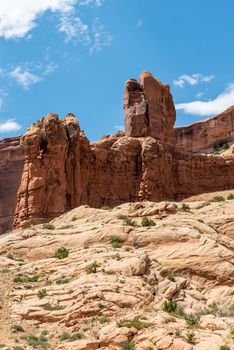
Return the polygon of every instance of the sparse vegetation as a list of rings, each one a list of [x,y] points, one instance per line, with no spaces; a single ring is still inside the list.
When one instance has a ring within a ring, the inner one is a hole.
[[[37,282],[39,278],[39,276],[38,275],[28,276],[21,274],[19,274],[14,277],[13,282],[18,283],[30,283]]]
[[[168,280],[169,280],[173,282],[175,282],[175,276],[173,272],[172,271],[168,271],[166,276]]]
[[[190,206],[188,204],[184,203],[183,203],[181,207],[180,206],[179,211],[186,211],[186,212],[190,211]]]
[[[100,208],[103,210],[111,210],[111,208],[109,206],[105,205],[104,205]]]
[[[15,324],[14,323],[11,327],[11,332],[14,333],[20,333],[24,332],[24,329],[21,325]]]
[[[68,278],[61,278],[56,280],[56,284],[61,285],[62,284],[66,284],[70,282],[70,279]]]
[[[47,290],[46,289],[42,289],[38,291],[37,296],[39,299],[43,299],[46,295],[47,294]]]
[[[231,350],[229,346],[225,345],[221,345],[223,346],[220,346],[220,350]]]
[[[55,226],[54,225],[49,223],[45,223],[43,226],[43,229],[52,230],[56,229],[55,228]]]
[[[123,240],[120,238],[116,236],[112,236],[110,240],[110,244],[111,244],[113,248],[121,248],[123,245]]]
[[[221,202],[225,201],[225,198],[222,196],[214,196],[211,201],[212,202]]]
[[[177,303],[175,302],[177,301],[169,300],[164,302],[163,311],[170,313],[175,312],[177,308]]]
[[[64,306],[58,304],[54,305],[53,305],[49,303],[47,303],[47,304],[43,306],[43,308],[44,310],[53,311],[61,310],[65,308]]]
[[[69,250],[64,247],[61,247],[57,249],[54,256],[55,258],[62,259],[67,258],[69,254]]]
[[[195,342],[196,337],[194,332],[188,332],[186,335],[186,341],[191,344],[194,344]]]
[[[144,216],[142,219],[141,224],[143,227],[155,226],[156,224],[153,220],[148,218],[149,217]]]
[[[73,216],[71,220],[72,222],[73,220],[73,222],[77,220],[77,217],[75,216]]]
[[[102,324],[108,323],[109,321],[108,317],[105,315],[104,315],[99,318],[99,322]]]
[[[227,200],[234,200],[234,194],[232,193],[231,193],[227,196]]]
[[[122,343],[120,349],[123,350],[134,350],[135,348],[135,344],[136,343],[132,342],[127,341],[127,342]]]
[[[59,337],[60,340],[63,341],[70,341],[70,342],[78,340],[82,338],[82,334],[80,333],[76,333],[70,334],[70,333],[65,331],[65,332],[62,333]]]
[[[153,326],[152,325],[152,323],[145,322],[141,320],[140,321],[140,317],[136,317],[132,319],[124,319],[117,321],[118,328],[119,327],[136,328],[138,330],[139,330]]]
[[[15,350],[24,350],[24,348],[20,346],[16,346],[12,349]]]
[[[168,324],[166,323],[176,322],[176,319],[173,317],[167,317],[166,319],[165,317],[164,323],[165,323]]]
[[[16,256],[12,256],[14,255],[10,253],[8,255],[7,253],[7,258],[18,262],[24,262],[24,259],[15,257]]]
[[[94,261],[94,262],[86,267],[85,270],[87,274],[96,273],[97,271],[97,269],[98,265],[96,261]]]
[[[39,336],[31,335],[26,336],[22,336],[21,339],[26,341],[28,345],[33,347],[34,348],[38,348],[38,347],[42,349],[49,349],[50,345],[48,342],[48,339],[46,335],[47,335],[47,331],[43,331]]]
[[[123,220],[124,225],[127,226],[137,227],[138,226],[136,222],[127,216],[125,215],[118,215],[117,218],[121,220]]]

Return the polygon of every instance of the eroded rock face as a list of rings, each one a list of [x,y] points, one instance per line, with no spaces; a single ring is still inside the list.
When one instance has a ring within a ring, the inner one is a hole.
[[[210,119],[200,121],[191,125],[186,126],[178,127],[174,129],[175,143],[187,152],[200,153],[211,153],[215,148],[227,143],[231,144],[234,143],[234,105],[226,110],[222,113],[215,117]]]
[[[0,141],[0,234],[5,231],[10,230],[12,223],[14,215],[16,204],[16,198],[19,185],[22,174],[24,161],[24,156],[21,148],[20,147],[20,140],[19,136],[14,138],[10,138],[4,139]]]
[[[139,137],[150,136],[168,142],[173,143],[173,129],[176,117],[176,113],[172,96],[170,93],[170,87],[167,85],[163,85],[160,81],[155,78],[148,72],[143,72],[140,77],[140,83],[132,79],[127,81],[125,88],[124,95],[125,126],[126,136]]]

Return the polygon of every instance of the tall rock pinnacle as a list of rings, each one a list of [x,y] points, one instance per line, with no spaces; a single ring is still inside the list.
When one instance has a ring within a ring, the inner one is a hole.
[[[138,137],[152,136],[152,137],[168,142],[173,143],[173,129],[176,117],[176,113],[169,85],[163,85],[160,81],[155,78],[148,72],[143,72],[140,76],[140,80],[139,84],[136,80],[131,79],[126,82],[124,93],[125,130],[127,136]]]

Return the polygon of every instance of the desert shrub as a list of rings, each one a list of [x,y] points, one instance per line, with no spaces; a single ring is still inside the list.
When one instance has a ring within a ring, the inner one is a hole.
[[[167,279],[173,282],[175,282],[175,276],[173,272],[172,271],[168,271],[166,275]]]
[[[105,205],[104,205],[100,208],[103,210],[111,210],[111,208],[109,206]]]
[[[47,290],[46,289],[42,289],[38,291],[37,296],[39,299],[43,299],[46,295],[47,294]]]
[[[97,271],[97,269],[98,265],[96,261],[94,261],[94,262],[86,267],[85,270],[87,274],[96,273]]]
[[[122,343],[120,347],[121,350],[134,350],[135,348],[135,344],[136,343],[132,342],[127,341],[127,342]]]
[[[194,344],[195,342],[196,337],[194,332],[188,332],[186,335],[186,341],[191,344]]]
[[[217,149],[216,149],[211,153],[214,155],[220,155],[220,151]]]
[[[20,346],[16,346],[12,349],[15,350],[24,350],[24,348]]]
[[[8,255],[7,253],[7,258],[18,262],[24,262],[24,259],[15,257],[16,256],[12,256],[14,255],[10,253]]]
[[[53,311],[61,310],[65,308],[64,306],[58,304],[54,305],[53,305],[49,303],[47,303],[47,304],[43,306],[43,308],[44,310]]]
[[[0,347],[1,348],[7,347],[6,346],[6,344],[2,344],[1,342]]]
[[[152,323],[148,323],[141,320],[140,319],[139,317],[136,317],[132,319],[124,319],[117,321],[118,328],[119,327],[136,328],[138,330],[139,330],[153,326],[152,325]]]
[[[118,215],[117,219],[118,217],[118,219],[123,220],[124,225],[127,226],[137,227],[138,226],[136,222],[127,216],[125,215]]]
[[[102,324],[104,324],[108,322],[109,322],[109,320],[107,316],[105,315],[104,315],[99,318],[99,322]]]
[[[164,323],[165,323],[168,324],[166,323],[176,322],[176,319],[173,317],[167,317],[166,319],[165,317]]]
[[[231,338],[234,339],[234,328],[231,328],[230,333]]]
[[[169,300],[164,302],[163,311],[170,313],[175,312],[177,308],[177,303],[175,302],[177,301]]]
[[[212,200],[210,201],[213,202],[221,202],[225,201],[225,198],[222,196],[214,196]]]
[[[148,218],[148,216],[147,218],[146,216],[142,218],[141,225],[144,227],[155,226],[156,224],[153,220]]]
[[[112,236],[110,239],[110,244],[111,244],[113,248],[120,248],[123,246],[123,242],[122,239],[116,236]]]
[[[19,274],[14,277],[13,282],[18,283],[28,283],[37,282],[39,278],[39,276],[38,275],[28,276],[20,274]]]
[[[231,193],[227,196],[227,200],[234,200],[234,194],[232,193]]]
[[[41,333],[42,334],[38,336],[30,335],[26,336],[22,336],[21,339],[26,341],[29,344],[27,345],[34,347],[32,348],[36,348],[38,347],[42,349],[49,349],[50,345],[46,336],[47,332],[45,331]]]
[[[185,315],[185,317],[184,317],[187,324],[187,325],[191,326],[195,326],[198,325],[199,321],[199,317],[195,315]]]
[[[222,347],[221,345],[219,349],[222,350],[231,350],[229,346],[225,345],[222,345]]]
[[[62,259],[67,258],[69,254],[69,250],[64,247],[61,247],[57,249],[54,256],[55,258]]]
[[[13,333],[17,333],[24,332],[24,329],[21,325],[15,324],[11,326],[11,332]]]
[[[10,269],[6,268],[5,268],[0,271],[2,274],[10,273],[12,271]]]
[[[189,204],[183,203],[181,207],[180,206],[179,211],[189,211],[190,210],[190,206],[188,205]]]
[[[55,226],[54,225],[49,223],[45,223],[43,226],[43,229],[52,230],[56,229],[55,228]]]
[[[71,220],[72,222],[73,220],[73,222],[77,220],[77,217],[75,216],[73,216]]]
[[[82,338],[82,334],[80,333],[76,333],[70,334],[70,333],[65,331],[65,332],[62,333],[59,337],[59,338],[61,341],[65,341],[67,340],[71,342],[74,341],[78,340]]]
[[[175,334],[178,338],[179,337],[181,336],[181,330],[178,328],[177,327]]]
[[[223,146],[224,151],[225,150],[229,149],[229,147],[230,147],[228,143],[224,143]]]
[[[68,278],[60,278],[62,279],[57,279],[56,282],[56,284],[61,285],[62,284],[66,284],[70,282],[70,279]]]

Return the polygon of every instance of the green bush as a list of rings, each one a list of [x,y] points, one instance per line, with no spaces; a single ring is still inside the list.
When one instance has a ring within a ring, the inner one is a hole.
[[[61,285],[62,284],[66,284],[70,282],[70,279],[68,278],[62,278],[57,280],[56,279],[56,284]]]
[[[142,218],[141,226],[142,225],[144,227],[155,226],[156,224],[153,220],[148,218],[148,216],[147,218],[146,216]]]
[[[225,201],[225,198],[222,196],[214,196],[212,200],[210,201],[213,202],[221,202]]]
[[[29,335],[27,336],[22,336],[21,339],[26,341],[29,344],[27,345],[34,347],[32,348],[36,348],[38,347],[45,350],[50,348],[50,343],[49,345],[48,340],[46,336],[47,332],[48,331],[43,331],[40,336]]]
[[[44,310],[53,311],[61,310],[65,308],[64,306],[58,304],[54,305],[53,305],[49,303],[47,303],[47,304],[43,306],[43,308]]]
[[[56,251],[54,256],[56,257],[54,258],[62,259],[67,258],[69,254],[69,250],[64,247],[60,247],[62,248],[58,248]]]
[[[37,282],[39,278],[39,276],[37,275],[32,276],[32,277],[20,274],[19,274],[14,277],[13,282],[18,283],[28,283]]]
[[[187,204],[183,203],[181,207],[180,206],[179,211],[189,211],[190,210],[190,206]]]
[[[37,296],[39,299],[43,299],[46,295],[47,294],[47,290],[46,289],[42,289],[38,291]]]
[[[229,346],[225,345],[221,345],[223,346],[220,346],[220,350],[231,350]]]
[[[232,193],[227,196],[227,200],[234,200],[234,194]]]
[[[11,326],[11,332],[13,333],[17,333],[24,332],[24,329],[21,325],[15,324]]]
[[[194,344],[195,342],[196,337],[194,332],[188,332],[186,335],[186,341],[191,344]]]
[[[169,300],[164,302],[163,311],[170,313],[175,312],[177,308],[177,303],[175,302],[177,301]]]
[[[43,226],[43,229],[52,230],[56,229],[55,228],[55,226],[54,225],[49,223],[45,223]]]
[[[136,317],[132,319],[124,319],[117,321],[118,328],[119,327],[136,328],[138,330],[139,330],[153,326],[152,325],[152,323],[148,323],[141,320],[140,319],[139,317]]]
[[[123,242],[122,239],[116,236],[112,236],[110,240],[110,244],[111,244],[113,248],[121,248],[123,246]]]
[[[85,270],[87,274],[96,273],[97,271],[97,269],[98,265],[96,261],[94,261],[94,262],[86,267]]]
[[[117,218],[121,220],[123,220],[124,225],[127,226],[137,227],[138,226],[136,222],[128,217],[129,216],[123,215],[118,215]]]
[[[78,340],[82,338],[82,334],[81,333],[77,333],[71,334],[70,333],[65,331],[65,332],[62,333],[59,337],[59,338],[61,341],[65,341],[67,340],[71,342],[74,341]]]
[[[134,350],[135,348],[135,344],[136,343],[132,342],[127,341],[127,342],[122,343],[120,349],[123,350]]]

